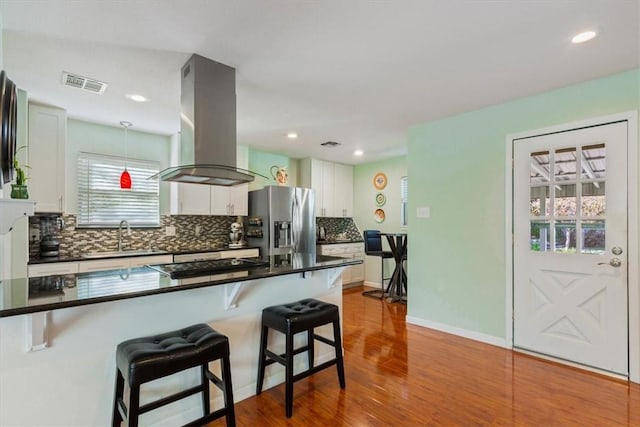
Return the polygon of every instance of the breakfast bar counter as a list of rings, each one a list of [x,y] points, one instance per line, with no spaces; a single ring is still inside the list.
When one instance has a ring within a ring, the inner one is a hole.
[[[145,267],[120,270],[4,280],[0,281],[0,318],[78,306],[186,290],[205,287],[229,284],[294,274],[308,275],[314,271],[357,264],[359,261],[329,256],[301,254],[277,255],[260,259],[253,265],[252,259],[248,259],[249,263],[219,270],[197,274],[188,277],[173,279],[153,268]],[[194,263],[179,263],[174,265],[185,265]]]
[[[255,394],[261,313],[263,308],[306,298],[316,298],[342,307],[341,274],[343,269],[360,261],[324,256],[312,257],[296,254],[288,256],[264,258],[264,265],[214,272],[200,276],[173,279],[149,267],[40,278],[3,280],[0,284],[0,416],[0,425],[34,426],[38,425],[91,426],[110,425],[115,365],[115,351],[117,344],[127,339],[179,329],[195,323],[206,323],[229,338],[235,401],[242,400]],[[141,425],[168,426],[181,425],[199,416],[201,409],[200,397],[194,396],[175,403],[168,411],[162,408],[141,416]],[[194,370],[151,383],[143,391],[141,400],[153,400],[187,384],[196,384],[200,373]],[[284,382],[284,370],[278,365],[268,367],[265,377],[265,389]],[[331,347],[316,346],[316,361],[320,363],[332,357]],[[46,331],[44,345],[36,346],[31,342],[41,329]],[[211,408],[221,407],[221,397],[212,389]],[[270,337],[270,345],[283,345],[282,336]],[[318,330],[331,336],[330,330]],[[300,367],[307,362],[300,357]]]

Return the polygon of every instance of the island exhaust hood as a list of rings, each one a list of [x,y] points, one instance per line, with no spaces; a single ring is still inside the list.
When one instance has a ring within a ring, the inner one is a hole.
[[[236,167],[236,116],[235,69],[231,67],[194,54],[181,69],[181,116],[180,159],[185,165],[168,168],[153,176],[165,181],[181,182],[225,186],[231,186],[252,182],[258,174]]]

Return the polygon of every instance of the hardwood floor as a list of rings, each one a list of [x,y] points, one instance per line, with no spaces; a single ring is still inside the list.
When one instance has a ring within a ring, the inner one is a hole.
[[[294,416],[287,420],[284,414],[284,384],[265,391],[259,396],[250,398],[236,404],[237,425],[245,427],[274,426],[425,426],[445,425],[466,426],[488,425],[549,426],[640,426],[640,386],[538,359],[489,345],[405,323],[406,306],[398,303],[391,304],[361,295],[362,287],[344,291],[343,328],[346,376],[346,390],[340,390],[334,367],[294,384]],[[208,425],[225,426],[224,418]]]

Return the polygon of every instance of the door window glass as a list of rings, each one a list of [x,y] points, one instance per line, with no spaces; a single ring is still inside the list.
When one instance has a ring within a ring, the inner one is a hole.
[[[594,182],[590,183],[582,183],[582,190],[581,213],[582,217],[604,217],[605,215],[606,200],[605,195],[605,182]]]
[[[565,184],[563,185],[557,185],[555,188],[555,200],[554,204],[555,214],[556,217],[576,217],[576,184]]]
[[[557,221],[555,225],[555,240],[554,251],[564,253],[575,253],[576,249],[576,220],[570,220],[568,221]]]
[[[569,148],[559,149],[555,151],[554,166],[554,177],[556,182],[576,179],[576,147],[571,147]]]
[[[544,183],[549,182],[550,178],[549,167],[549,162],[550,156],[548,151],[544,151],[538,152],[531,153],[530,158],[530,184]]]
[[[596,145],[586,146],[582,147],[582,163],[582,179],[601,179],[605,177],[606,164],[605,151],[605,144],[598,144]]]
[[[597,254],[603,254],[605,251],[605,221],[599,220],[592,221],[582,221],[582,244],[581,251],[582,253]]]
[[[538,151],[530,154],[530,171],[529,175],[530,195],[529,207],[530,217],[530,250],[540,252],[550,251],[566,254],[601,254],[605,251],[606,229],[606,196],[605,185],[606,163],[606,148],[604,144],[593,144],[585,146],[566,147],[552,151]]]
[[[530,250],[538,252],[545,252],[549,250],[550,246],[549,237],[550,239],[550,226],[549,221],[532,220],[530,223]]]
[[[532,217],[541,216],[548,216],[550,213],[550,191],[548,186],[542,186],[538,187],[531,187],[530,192],[530,213]]]

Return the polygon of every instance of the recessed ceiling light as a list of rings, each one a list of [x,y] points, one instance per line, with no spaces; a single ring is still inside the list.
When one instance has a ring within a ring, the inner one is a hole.
[[[298,136],[299,135],[295,132],[290,132],[286,134],[289,139],[296,139]]]
[[[596,37],[596,35],[597,35],[595,31],[586,31],[580,33],[576,35],[572,38],[572,43],[576,44],[585,42],[590,40]]]
[[[133,101],[142,103],[143,102],[147,102],[148,100],[147,98],[142,95],[136,94],[127,94],[126,97],[131,100]]]
[[[353,154],[356,156],[361,156],[365,153],[361,150],[355,150]]]

